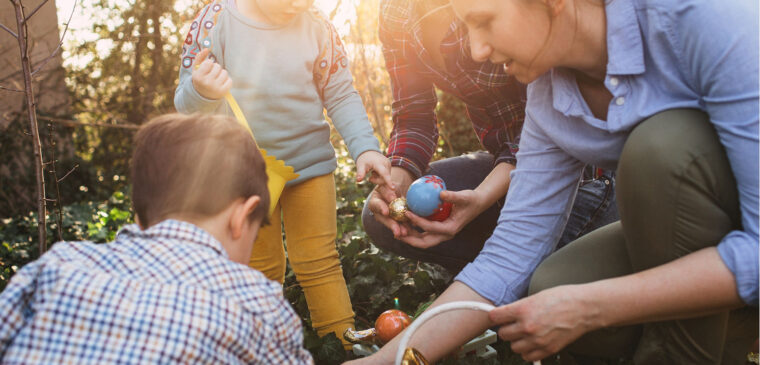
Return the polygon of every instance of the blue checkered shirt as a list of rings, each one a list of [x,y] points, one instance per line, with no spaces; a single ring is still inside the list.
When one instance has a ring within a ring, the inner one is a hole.
[[[117,235],[115,241],[108,244],[96,244],[89,242],[60,242],[39,259],[23,267],[0,295],[0,355],[2,363],[13,364],[151,363],[292,364],[313,363],[310,354],[304,349],[301,322],[284,297],[280,285],[265,278],[261,273],[229,260],[225,250],[210,234],[191,224],[168,219],[142,232],[137,225],[126,226]]]

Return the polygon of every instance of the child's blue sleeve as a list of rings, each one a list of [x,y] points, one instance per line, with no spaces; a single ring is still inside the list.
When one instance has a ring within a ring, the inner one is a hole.
[[[360,95],[353,86],[353,79],[349,68],[349,64],[343,44],[336,30],[322,13],[313,12],[314,17],[320,24],[321,31],[320,48],[320,55],[315,61],[313,68],[314,82],[322,98],[323,104],[334,125],[344,140],[354,161],[364,152],[371,150],[380,151],[378,141],[374,134]]]
[[[205,112],[211,112],[217,109],[222,103],[221,99],[215,100],[206,98],[199,94],[192,83],[192,72],[196,56],[205,48],[211,48],[210,59],[224,66],[221,37],[222,29],[220,22],[224,9],[220,1],[215,1],[202,9],[193,21],[183,43],[179,76],[179,82],[175,94],[174,101],[176,110],[182,113]]]

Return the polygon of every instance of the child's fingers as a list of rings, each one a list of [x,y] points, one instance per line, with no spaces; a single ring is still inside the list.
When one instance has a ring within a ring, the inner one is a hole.
[[[195,69],[199,68],[202,63],[206,60],[210,53],[210,49],[208,48],[204,48],[198,55],[195,59],[193,64],[193,68]]]
[[[232,84],[232,80],[231,78],[227,78],[222,85],[221,88],[225,93],[229,91],[231,88]]]
[[[222,68],[220,73],[216,76],[216,81],[221,84],[225,82],[229,79],[229,75],[227,71],[223,68]]]
[[[358,163],[360,164],[357,164],[357,169],[356,178],[357,182],[362,182],[364,179],[366,172],[366,165],[362,163]]]
[[[223,70],[222,66],[216,63],[212,63],[211,69],[208,76],[209,76],[211,80],[216,80],[220,75]]]
[[[380,165],[373,169],[373,173],[369,180],[376,185],[386,185],[392,189],[396,189],[391,179],[390,172],[385,165]]]
[[[206,60],[202,62],[197,65],[193,72],[194,75],[197,75],[201,77],[206,77],[211,71],[213,67],[214,63],[210,60],[206,59]]]

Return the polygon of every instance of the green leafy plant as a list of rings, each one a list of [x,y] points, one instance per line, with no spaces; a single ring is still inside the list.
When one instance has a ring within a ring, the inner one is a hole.
[[[63,208],[62,227],[62,239],[67,241],[86,240],[101,243],[112,240],[119,228],[125,224],[132,222],[132,215],[129,201],[126,195],[117,191],[108,199],[104,201],[90,201],[69,205]],[[21,267],[39,256],[37,245],[33,241],[36,237],[36,212],[20,217],[3,219],[0,228],[0,290],[4,289],[13,274]],[[48,220],[47,234],[49,246],[60,240],[55,216],[49,215]]]

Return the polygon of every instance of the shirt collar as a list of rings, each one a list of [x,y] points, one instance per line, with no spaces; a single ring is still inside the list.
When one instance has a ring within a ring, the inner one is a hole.
[[[134,237],[145,240],[155,239],[158,238],[176,240],[184,243],[195,244],[202,246],[209,247],[224,257],[228,259],[228,254],[219,241],[206,231],[190,223],[172,219],[167,219],[152,226],[145,230],[141,230],[137,224],[125,225],[118,233],[115,241],[119,241],[121,236]]]
[[[616,0],[607,2],[605,9],[606,13],[607,35],[607,50],[608,54],[607,75],[631,75],[640,74],[645,71],[642,36],[635,9],[631,0]]]

